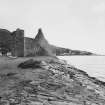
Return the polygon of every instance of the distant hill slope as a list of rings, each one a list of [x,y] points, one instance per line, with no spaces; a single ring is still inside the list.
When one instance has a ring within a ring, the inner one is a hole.
[[[66,48],[56,47],[56,55],[59,56],[64,56],[77,55],[96,55],[92,53],[91,52],[78,50],[73,50]]]

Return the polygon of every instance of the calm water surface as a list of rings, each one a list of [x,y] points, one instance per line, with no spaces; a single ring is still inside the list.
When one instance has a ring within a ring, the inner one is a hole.
[[[71,64],[80,69],[85,71],[91,76],[96,77],[101,80],[104,81],[105,81],[105,56],[59,56],[60,59],[64,59],[65,60],[70,64]]]

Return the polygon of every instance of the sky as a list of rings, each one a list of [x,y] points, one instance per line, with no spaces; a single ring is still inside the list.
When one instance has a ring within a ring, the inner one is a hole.
[[[53,44],[57,46],[73,49],[80,50],[84,50],[89,51],[100,54],[105,54],[105,4],[105,0],[0,0],[0,28],[9,29],[7,30],[13,31],[17,29],[15,28],[19,28],[24,29],[25,33],[25,37],[26,36],[34,38],[37,34],[38,28],[42,28],[44,34],[46,39],[50,42],[49,43]]]

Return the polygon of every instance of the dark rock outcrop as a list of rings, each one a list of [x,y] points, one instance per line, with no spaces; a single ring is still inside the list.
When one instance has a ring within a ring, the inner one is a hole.
[[[35,61],[32,59],[29,60],[19,64],[18,67],[19,68],[26,69],[30,68],[34,69],[37,68],[41,68],[41,61]]]

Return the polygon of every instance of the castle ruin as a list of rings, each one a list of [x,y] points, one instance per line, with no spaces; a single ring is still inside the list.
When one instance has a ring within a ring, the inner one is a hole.
[[[11,32],[5,29],[0,29],[0,49],[2,45],[3,46],[5,47],[3,48],[7,48],[7,46],[5,46],[6,41],[4,40],[6,40],[4,36],[6,36],[9,41],[8,45],[11,45],[9,46],[8,46],[10,50],[8,51],[10,52],[12,56],[20,57],[29,56],[56,56],[55,50],[53,48],[48,42],[45,38],[41,29],[39,29],[37,34],[35,38],[35,39],[27,37],[24,37],[24,30],[18,29],[15,31]]]

